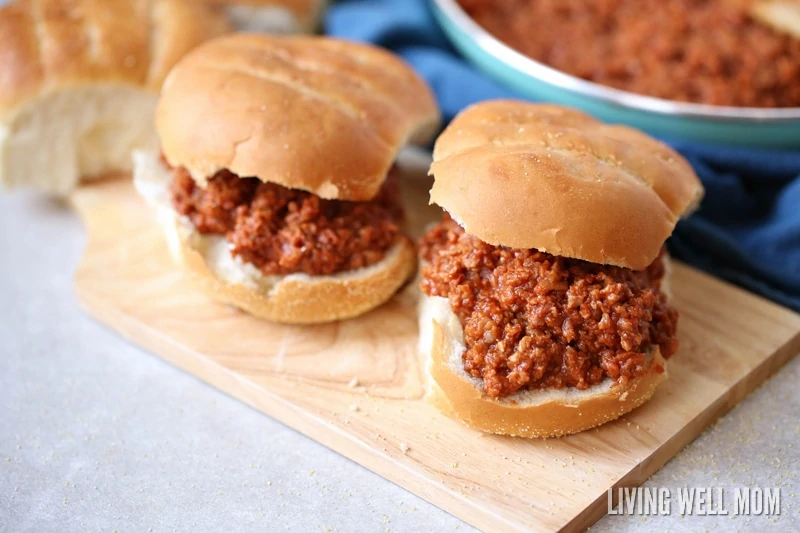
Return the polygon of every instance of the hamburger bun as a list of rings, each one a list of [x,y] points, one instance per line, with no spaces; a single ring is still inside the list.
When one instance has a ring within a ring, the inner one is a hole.
[[[239,31],[261,32],[286,34],[299,33],[311,33],[318,27],[321,15],[327,2],[323,0],[194,0],[208,4],[221,6],[230,20]]]
[[[680,155],[664,144],[634,129],[602,123],[581,112],[563,107],[505,100],[478,103],[459,114],[436,141],[430,173],[435,177],[430,202],[440,205],[469,233],[490,244],[526,249],[533,248],[555,255],[640,270],[648,266],[656,257],[680,218],[693,210],[702,197],[703,189],[691,167]]]
[[[645,373],[623,385],[608,379],[585,390],[575,388],[524,390],[500,399],[489,398],[482,393],[482,382],[468,374],[464,369],[462,355],[465,349],[462,326],[445,298],[422,296],[420,309],[420,351],[427,359],[427,372],[428,378],[426,400],[445,414],[483,432],[527,438],[558,437],[586,430],[616,419],[641,405],[651,398],[659,384],[667,378],[665,363],[657,346],[650,352],[648,366]]]
[[[18,0],[0,8],[0,134],[0,184],[10,188],[24,186],[62,195],[74,188],[82,177],[91,177],[114,171],[130,171],[132,149],[158,149],[154,120],[158,92],[167,73],[179,58],[195,46],[230,29],[225,17],[218,9],[188,0],[119,0],[114,2],[81,0]]]
[[[134,183],[138,191],[157,211],[158,219],[166,234],[171,254],[178,265],[182,267],[194,285],[218,302],[231,305],[262,319],[291,324],[303,324],[327,322],[357,316],[387,301],[413,274],[416,268],[416,257],[413,243],[402,234],[381,261],[369,267],[326,276],[311,276],[304,274],[294,274],[283,276],[264,276],[257,268],[234,257],[224,236],[200,234],[186,217],[180,217],[171,204],[168,189],[171,178],[169,171],[157,157],[148,152],[135,152],[134,157]]]
[[[254,177],[290,188],[305,190],[327,199],[363,201],[375,197],[400,149],[408,143],[429,141],[439,125],[439,114],[434,97],[424,81],[401,59],[376,47],[320,37],[279,37],[251,34],[234,34],[206,43],[188,54],[173,70],[165,82],[157,112],[157,125],[164,155],[171,166],[184,167],[201,187],[218,171],[226,169],[239,176]]]

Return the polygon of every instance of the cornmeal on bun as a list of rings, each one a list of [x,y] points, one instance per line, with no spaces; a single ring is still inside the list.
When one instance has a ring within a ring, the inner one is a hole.
[[[147,200],[157,206],[175,258],[213,299],[242,309],[258,317],[285,323],[317,323],[357,316],[388,300],[412,275],[417,265],[413,245],[403,229],[404,213],[394,161],[400,149],[409,142],[428,142],[438,127],[439,115],[432,93],[419,76],[398,57],[374,47],[319,37],[273,37],[249,33],[223,37],[196,49],[177,65],[166,80],[156,114],[162,153],[136,153],[135,185]]]
[[[666,360],[677,351],[677,312],[670,306],[667,293],[668,257],[663,246],[678,220],[697,206],[704,190],[688,163],[669,147],[631,128],[603,124],[580,112],[566,108],[513,101],[491,101],[472,106],[456,117],[436,142],[430,173],[435,177],[430,199],[447,211],[442,221],[420,239],[422,262],[421,350],[428,356],[428,399],[443,412],[485,432],[525,437],[552,437],[578,432],[615,419],[647,401],[666,376]]]

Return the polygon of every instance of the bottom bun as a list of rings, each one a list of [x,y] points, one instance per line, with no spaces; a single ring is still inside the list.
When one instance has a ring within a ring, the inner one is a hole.
[[[443,413],[483,432],[521,437],[556,437],[584,431],[615,419],[631,411],[651,398],[659,384],[667,378],[665,362],[657,346],[649,352],[647,372],[621,386],[611,379],[582,391],[574,388],[525,390],[504,398],[494,399],[482,394],[482,381],[469,375],[464,369],[462,358],[465,349],[461,324],[450,308],[448,299],[423,296],[420,313],[420,349],[428,358],[428,386],[426,399]]]
[[[314,276],[300,273],[282,276],[265,276],[253,265],[242,261],[230,253],[229,243],[223,236],[200,234],[188,218],[180,216],[174,210],[169,199],[168,186],[171,177],[168,171],[153,153],[135,152],[134,157],[134,184],[141,195],[157,209],[159,219],[165,230],[171,253],[176,262],[189,274],[193,283],[215,301],[239,308],[258,318],[289,324],[306,324],[327,322],[354,317],[372,309],[387,301],[413,274],[416,268],[416,257],[412,241],[406,236],[399,237],[380,262],[365,268],[330,275]]]

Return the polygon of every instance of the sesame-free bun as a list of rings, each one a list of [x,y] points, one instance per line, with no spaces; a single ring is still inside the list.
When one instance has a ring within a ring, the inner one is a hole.
[[[226,14],[238,30],[260,32],[288,34],[289,33],[311,33],[317,28],[321,14],[326,4],[326,0],[194,0],[209,4],[222,6]]]
[[[169,69],[189,50],[198,44],[229,29],[226,19],[218,9],[194,3],[190,0],[118,0],[114,1],[66,0],[18,0],[0,8],[0,174],[0,183],[6,187],[30,187],[61,195],[75,187],[81,178],[131,169],[130,154],[132,149],[158,147],[154,118],[158,90]]]
[[[171,254],[176,262],[188,275],[193,284],[215,301],[239,308],[258,318],[289,324],[306,324],[327,322],[357,316],[389,300],[416,270],[417,262],[414,246],[408,237],[401,235],[382,261],[368,267],[332,275],[314,276],[303,274],[264,276],[256,267],[233,256],[230,252],[229,242],[222,235],[203,235],[196,230],[188,218],[179,216],[170,203],[168,188],[171,176],[155,153],[134,152],[134,185],[143,198],[156,209],[159,221],[165,232]]]
[[[584,431],[620,417],[649,400],[660,383],[666,379],[666,364],[657,346],[650,351],[647,372],[622,386],[609,379],[584,391],[573,388],[525,390],[504,398],[492,399],[481,393],[482,382],[465,372],[462,357],[465,347],[463,341],[463,329],[456,315],[452,312],[447,298],[423,296],[420,312],[420,350],[427,358],[427,389],[426,400],[445,414],[483,432],[520,437],[556,437]]]
[[[668,146],[634,129],[602,123],[581,112],[569,108],[507,100],[482,102],[466,109],[453,120],[436,142],[430,173],[435,177],[430,202],[440,205],[469,233],[490,244],[526,249],[533,248],[555,255],[642,270],[654,260],[679,219],[697,205],[703,194],[702,186],[688,163]]]
[[[167,77],[158,106],[157,125],[165,157],[172,166],[183,166],[201,186],[218,171],[225,168],[238,175],[308,191],[324,198],[363,201],[375,197],[400,149],[408,143],[429,141],[440,121],[435,99],[424,81],[399,57],[373,46],[320,37],[279,37],[251,34],[234,34],[206,43],[187,55]]]

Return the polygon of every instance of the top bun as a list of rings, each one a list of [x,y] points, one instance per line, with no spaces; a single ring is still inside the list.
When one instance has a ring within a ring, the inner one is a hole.
[[[328,199],[369,200],[377,193],[400,148],[409,142],[428,142],[439,125],[439,114],[433,95],[422,79],[402,59],[376,47],[320,37],[276,37],[252,34],[234,34],[208,42],[187,55],[172,71],[165,82],[157,112],[157,126],[165,157],[172,166],[184,166],[200,185],[223,168],[243,177],[253,177],[292,188],[303,189]]]
[[[688,163],[669,147],[634,129],[602,123],[583,113],[564,107],[500,100],[476,104],[457,116],[437,140],[430,172],[435,178],[430,201],[440,205],[469,233],[490,244],[519,248],[532,248],[556,255],[639,270],[646,268],[654,260],[679,219],[697,205],[703,194],[702,186]]]
[[[186,0],[118,0],[113,2],[82,0],[17,0],[0,9],[0,112],[3,116],[13,113],[40,97],[65,88],[105,83],[127,85],[157,92],[168,72],[180,57],[200,43],[230,29],[227,20],[218,9]]]
[[[236,25],[238,29],[245,31],[263,31],[271,33],[310,33],[316,28],[327,0],[194,0],[210,4],[223,6],[228,16]]]

